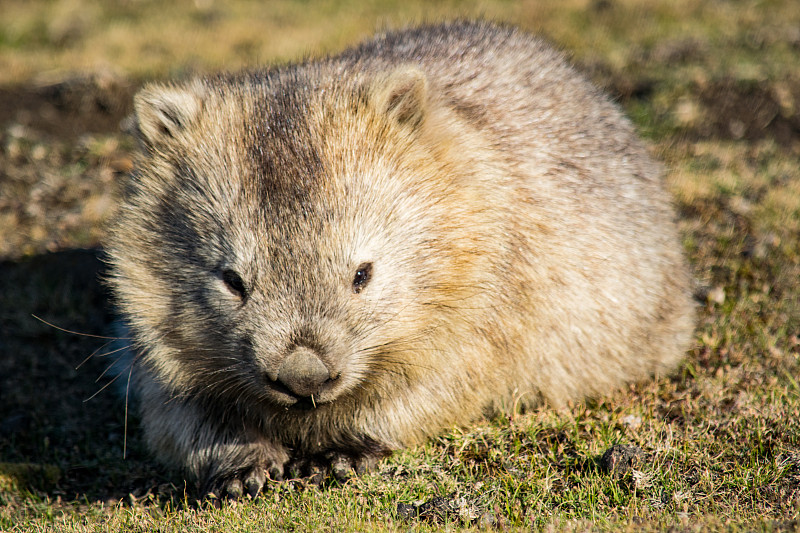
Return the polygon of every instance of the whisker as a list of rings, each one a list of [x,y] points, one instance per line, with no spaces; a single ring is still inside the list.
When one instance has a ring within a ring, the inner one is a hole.
[[[117,381],[121,375],[122,374],[117,374],[119,375],[114,376],[109,382],[105,384],[87,399],[83,400],[84,403],[92,400],[93,399],[104,390]],[[132,365],[131,368],[132,370]]]
[[[107,342],[99,347],[79,363],[75,368],[75,371],[79,369],[88,361],[107,346],[115,341],[116,340],[110,340]]]
[[[123,459],[127,458],[126,457],[127,447],[127,437],[128,419],[129,397],[131,376],[132,376],[133,365],[131,364],[128,370],[128,375],[126,389],[125,399],[124,420],[123,443]]]
[[[63,328],[49,322],[34,314],[31,315],[31,316],[43,323],[57,330],[75,335],[93,338],[104,339],[113,341],[114,340],[127,340],[127,338],[119,337],[114,337],[83,333]]]

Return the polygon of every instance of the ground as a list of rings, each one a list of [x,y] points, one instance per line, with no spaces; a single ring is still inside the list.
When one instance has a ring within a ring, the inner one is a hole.
[[[277,1],[268,10],[255,3],[121,1],[116,3],[7,1],[0,15],[0,530],[254,530],[495,528],[499,529],[800,530],[800,12],[792,0],[688,1],[567,0],[563,2],[323,2]],[[667,183],[675,198],[685,249],[695,274],[699,319],[695,342],[677,373],[563,408],[508,414],[453,431],[428,445],[394,455],[370,474],[341,486],[332,481],[319,487],[300,481],[271,486],[262,498],[214,505],[204,501],[179,476],[154,464],[142,444],[135,413],[126,411],[125,376],[113,383],[107,368],[113,309],[104,285],[103,235],[132,162],[135,141],[124,132],[134,91],[148,80],[291,59],[339,48],[375,30],[417,20],[478,16],[513,22],[546,35],[619,102],[668,168]]]

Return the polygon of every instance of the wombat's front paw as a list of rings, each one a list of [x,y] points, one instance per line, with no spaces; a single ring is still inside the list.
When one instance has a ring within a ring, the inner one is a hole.
[[[234,499],[238,499],[245,495],[255,498],[265,486],[267,480],[281,481],[283,469],[276,466],[268,468],[261,466],[256,466],[232,475],[216,478],[207,483],[203,493],[213,497]]]
[[[284,447],[270,443],[261,443],[239,448],[231,455],[220,454],[213,472],[208,477],[202,488],[203,493],[213,498],[221,498],[238,499],[245,495],[255,498],[264,488],[268,480],[279,481],[283,480],[284,466],[289,458],[287,451]]]
[[[389,452],[383,452],[356,455],[337,451],[331,451],[324,454],[307,457],[294,458],[286,467],[286,476],[292,478],[307,478],[312,484],[320,484],[330,476],[340,482],[344,482],[357,475],[361,475],[374,467],[380,459],[388,456]]]

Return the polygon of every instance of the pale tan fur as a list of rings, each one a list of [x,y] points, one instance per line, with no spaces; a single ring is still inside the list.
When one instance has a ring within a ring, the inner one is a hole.
[[[135,100],[143,152],[108,246],[119,309],[135,340],[137,382],[145,431],[152,450],[167,464],[179,466],[214,490],[258,492],[267,473],[278,478],[291,464],[335,463],[345,456],[353,467],[519,400],[528,406],[601,395],[627,382],[673,370],[691,341],[694,319],[687,272],[659,166],[654,163],[622,114],[546,45],[525,33],[484,23],[452,23],[385,35],[334,57],[287,67],[143,88]],[[298,349],[313,352],[330,376],[303,410],[274,383],[285,359]],[[363,291],[357,284],[360,265],[373,268]]]

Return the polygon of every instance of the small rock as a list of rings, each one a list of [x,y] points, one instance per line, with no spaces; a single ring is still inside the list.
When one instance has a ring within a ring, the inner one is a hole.
[[[609,474],[618,475],[623,475],[631,471],[644,460],[644,453],[642,449],[636,446],[628,445],[612,445],[603,455],[600,461],[600,465],[603,471]]]
[[[412,504],[402,503],[397,503],[397,513],[400,518],[405,519],[409,519],[414,518],[417,514],[417,506]]]

